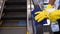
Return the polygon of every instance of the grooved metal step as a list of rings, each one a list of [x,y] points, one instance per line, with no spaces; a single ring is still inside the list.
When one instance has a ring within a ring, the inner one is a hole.
[[[3,13],[6,13],[4,14],[3,15],[1,19],[2,20],[3,20],[2,26],[0,26],[0,34],[26,34],[27,24],[27,0],[6,0],[4,7]]]
[[[0,34],[26,34],[26,27],[20,28],[22,27],[0,27]]]
[[[27,20],[27,18],[25,17],[17,17],[19,18],[13,17],[8,18],[6,17],[2,17],[1,20]]]
[[[3,16],[8,18],[11,17],[17,17],[15,18],[20,17],[27,17],[27,16],[26,12],[7,12],[5,16]]]
[[[22,20],[20,19],[26,20],[27,18],[27,13],[25,12],[6,12],[6,16],[5,14],[2,18],[4,20],[5,19],[6,20],[15,19]]]
[[[25,20],[5,20],[2,25],[4,27],[26,27],[27,21]]]
[[[15,5],[17,6],[12,5],[10,6],[6,6],[8,7],[4,8],[5,13],[7,11],[12,11],[10,12],[15,11],[16,11],[25,12],[23,11],[27,12],[27,7],[22,5],[23,6],[19,5]]]
[[[6,5],[26,5],[27,4],[27,0],[8,0],[7,2],[6,0]]]

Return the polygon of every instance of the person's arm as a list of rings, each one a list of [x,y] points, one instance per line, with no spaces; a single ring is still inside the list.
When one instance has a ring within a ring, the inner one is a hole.
[[[37,22],[40,22],[44,19],[49,17],[48,14],[49,14],[48,11],[50,8],[53,8],[53,3],[54,5],[55,0],[49,0],[49,2],[47,6],[44,10],[36,12],[34,13],[36,14],[35,19]]]
[[[44,9],[47,10],[53,7],[53,5],[55,2],[55,0],[49,0],[49,2],[46,8]]]
[[[55,0],[49,0],[49,4],[53,5],[55,2]]]

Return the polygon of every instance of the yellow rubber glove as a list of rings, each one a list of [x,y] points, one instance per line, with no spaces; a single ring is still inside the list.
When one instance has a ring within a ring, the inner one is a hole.
[[[35,16],[35,20],[38,22],[39,22],[48,17],[48,12],[45,11],[53,7],[51,4],[48,4],[46,8],[42,11],[35,12],[35,14],[38,14]]]
[[[48,14],[46,11],[39,11],[34,13],[36,14],[35,19],[38,23],[39,22],[46,18],[47,18]]]
[[[56,21],[58,19],[60,19],[60,10],[55,10],[49,13],[49,18],[51,22]]]
[[[54,7],[50,4],[49,3],[45,9],[46,11],[50,9],[51,8],[52,8]]]

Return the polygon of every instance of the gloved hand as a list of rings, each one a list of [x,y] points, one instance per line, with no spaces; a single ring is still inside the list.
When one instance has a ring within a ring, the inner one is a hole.
[[[49,13],[49,17],[47,18],[49,18],[51,22],[56,21],[58,19],[60,19],[60,10],[55,10]]]
[[[38,23],[39,22],[46,18],[47,18],[48,14],[44,9],[43,11],[39,11],[34,13],[36,14],[35,19]]]
[[[46,8],[42,11],[35,12],[36,15],[35,18],[36,21],[39,22],[46,18],[49,18],[48,14],[49,14],[47,10],[51,9],[53,6],[49,4],[48,4]]]
[[[43,10],[47,10],[46,11],[54,7],[52,6],[54,5],[48,4],[46,8]]]

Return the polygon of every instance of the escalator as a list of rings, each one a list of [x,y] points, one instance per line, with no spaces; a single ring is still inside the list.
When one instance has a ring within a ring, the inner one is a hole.
[[[2,21],[2,23],[0,27],[0,34],[26,34],[26,29],[27,17],[27,0],[6,0],[4,6],[2,16],[0,21]]]

